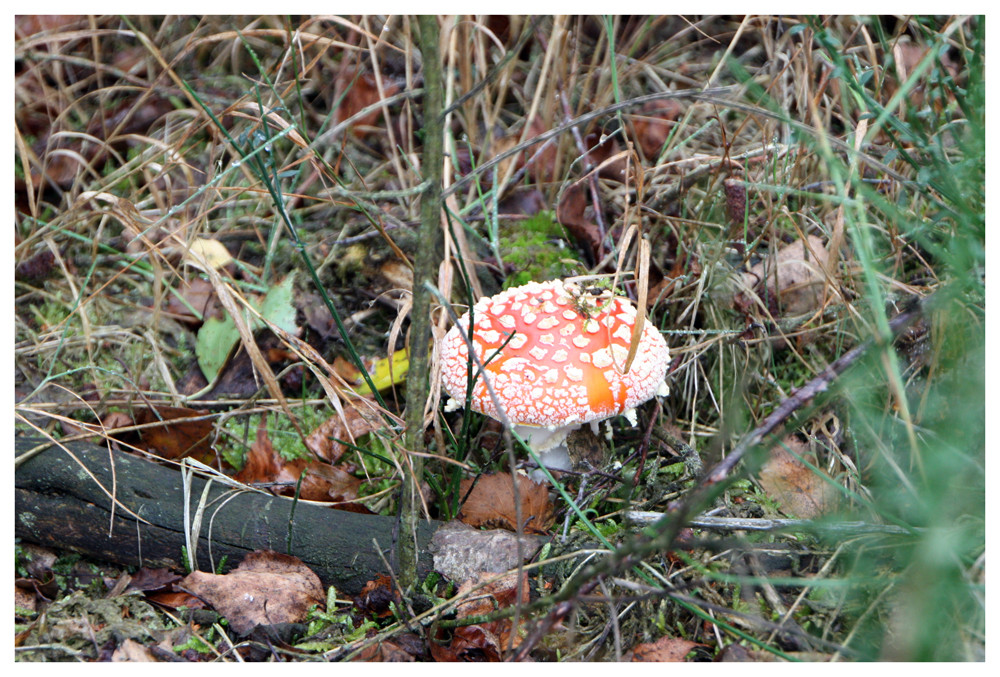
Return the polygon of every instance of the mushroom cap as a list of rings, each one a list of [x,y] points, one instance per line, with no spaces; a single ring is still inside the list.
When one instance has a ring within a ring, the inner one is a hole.
[[[606,293],[595,295],[584,291],[575,283],[558,280],[546,282],[532,282],[477,301],[471,313],[476,327],[470,336],[474,350],[511,424],[553,427],[569,426],[611,417],[633,408],[654,396],[663,383],[669,362],[669,351],[663,338],[650,322],[644,323],[636,356],[627,375],[624,369],[638,312],[628,299]],[[468,346],[462,334],[469,332],[469,312],[444,337],[440,350],[443,386],[454,399],[464,403],[468,382]],[[471,408],[494,418],[500,417],[481,377],[473,385]]]

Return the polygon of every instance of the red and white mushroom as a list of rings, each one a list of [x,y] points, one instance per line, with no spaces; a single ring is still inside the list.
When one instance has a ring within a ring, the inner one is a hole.
[[[596,422],[621,414],[630,415],[634,424],[634,408],[658,394],[666,394],[665,377],[670,357],[665,340],[650,322],[644,323],[635,357],[627,373],[625,369],[637,316],[636,308],[625,298],[612,295],[610,291],[597,294],[587,292],[576,282],[555,280],[511,288],[491,298],[482,298],[472,309],[474,328],[470,333],[468,312],[446,335],[440,348],[443,386],[455,401],[449,405],[456,408],[465,405],[470,364],[466,335],[469,339],[497,398],[495,403],[481,377],[472,386],[471,409],[502,420],[496,408],[500,405],[517,433],[537,452],[553,451],[542,462],[551,468],[565,468],[568,457],[562,444],[569,432],[589,422],[596,428]]]

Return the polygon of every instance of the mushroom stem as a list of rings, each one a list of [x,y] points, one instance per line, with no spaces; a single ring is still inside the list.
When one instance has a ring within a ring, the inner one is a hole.
[[[563,445],[569,433],[581,427],[582,424],[571,424],[571,425],[552,427],[528,425],[512,425],[512,431],[529,447],[537,453],[545,452],[558,446]]]

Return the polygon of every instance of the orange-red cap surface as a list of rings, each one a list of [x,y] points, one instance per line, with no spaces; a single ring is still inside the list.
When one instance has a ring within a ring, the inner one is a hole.
[[[653,397],[663,382],[669,362],[669,351],[663,338],[650,322],[644,323],[638,351],[627,375],[624,370],[637,313],[628,299],[605,294],[596,296],[583,292],[578,285],[557,280],[516,287],[477,302],[471,311],[475,326],[471,339],[477,356],[511,424],[557,427],[602,419],[622,413]],[[470,329],[468,312],[447,334],[441,346],[442,378],[447,392],[460,403],[465,402],[468,373],[468,347],[462,334]],[[473,386],[472,408],[494,418],[500,418],[481,377]]]

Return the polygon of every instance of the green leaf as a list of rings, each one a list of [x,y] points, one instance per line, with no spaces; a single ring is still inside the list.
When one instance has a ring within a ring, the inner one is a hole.
[[[232,318],[227,315],[224,319],[210,318],[204,322],[197,335],[195,350],[199,366],[208,382],[213,382],[225,365],[233,348],[239,340],[239,333]],[[292,302],[294,273],[287,276],[278,284],[270,289],[259,306],[251,300],[251,305],[260,311],[261,316],[285,331],[294,332],[296,328],[295,322],[296,310]],[[255,319],[251,324],[251,330],[256,331],[264,325]]]
[[[296,329],[295,320],[297,311],[292,303],[294,272],[283,279],[280,283],[269,290],[260,308],[261,315],[270,322],[290,333]]]
[[[195,347],[198,364],[203,374],[209,383],[213,382],[225,364],[231,351],[239,338],[239,333],[231,317],[227,315],[224,319],[212,318],[207,318],[198,332]]]

